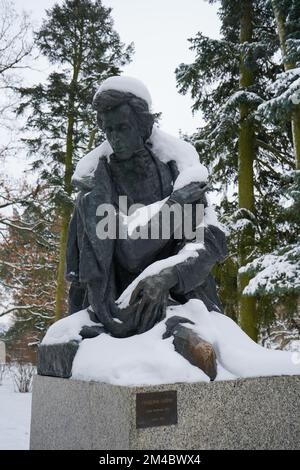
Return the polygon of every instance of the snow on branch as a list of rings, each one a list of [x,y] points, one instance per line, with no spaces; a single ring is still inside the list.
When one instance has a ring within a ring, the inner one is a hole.
[[[287,293],[300,293],[300,245],[292,245],[285,249],[270,254],[264,255],[256,259],[239,270],[240,273],[247,273],[254,276],[250,281],[248,285],[244,290],[243,294],[248,296],[259,294],[266,295],[270,294],[277,295],[281,295]]]
[[[259,105],[257,112],[257,116],[261,115],[268,119],[275,120],[281,120],[287,117],[287,116],[296,106],[300,104],[300,67],[278,74],[276,80],[266,89],[273,97],[269,100]]]
[[[38,316],[45,319],[51,319],[54,317],[52,316],[44,315],[41,313],[31,311],[34,309],[39,309],[43,308],[43,309],[48,306],[52,306],[56,303],[54,301],[46,304],[40,305],[32,304],[34,305],[15,306],[11,307],[4,311],[0,312],[0,317],[16,311],[20,311],[29,310],[32,315]]]

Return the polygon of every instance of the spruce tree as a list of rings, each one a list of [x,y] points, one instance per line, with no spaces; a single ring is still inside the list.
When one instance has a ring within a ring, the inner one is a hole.
[[[196,53],[195,61],[190,64],[181,64],[175,72],[180,93],[190,92],[194,100],[193,109],[202,111],[205,123],[192,138],[198,150],[201,161],[209,167],[219,203],[220,214],[229,229],[229,246],[231,255],[222,269],[217,272],[217,277],[226,278],[227,284],[222,293],[227,313],[234,304],[238,304],[236,315],[244,329],[253,339],[257,338],[257,317],[255,313],[255,298],[244,298],[244,289],[249,281],[249,273],[243,270],[238,274],[239,268],[246,265],[262,254],[276,248],[278,227],[276,222],[280,216],[279,202],[281,195],[282,181],[281,174],[290,170],[292,163],[292,138],[289,125],[271,126],[263,120],[257,108],[272,97],[268,86],[283,69],[276,59],[279,46],[275,20],[270,2],[255,0],[240,2],[233,0],[220,0],[219,16],[221,20],[221,39],[210,39],[199,32],[195,38],[190,39],[191,49]],[[263,306],[262,302],[258,306],[260,311]]]
[[[55,317],[57,321],[63,314],[63,302],[65,293],[64,270],[67,231],[73,204],[71,178],[75,164],[82,155],[93,146],[96,118],[91,108],[92,98],[98,84],[111,75],[120,75],[120,68],[129,61],[133,50],[133,45],[126,46],[120,41],[120,37],[114,29],[110,9],[103,6],[101,0],[66,0],[61,4],[57,4],[46,12],[47,16],[36,36],[36,46],[52,65],[54,70],[50,74],[46,83],[27,88],[20,89],[22,102],[18,110],[19,114],[28,109],[27,129],[32,133],[26,140],[34,159],[33,169],[38,170],[40,177],[47,182],[52,191],[52,200],[58,212],[61,228],[60,247],[57,279]],[[95,137],[101,139],[101,135]]]
[[[258,111],[270,126],[282,127],[290,125],[293,144],[294,163],[291,170],[282,176],[281,224],[286,226],[284,237],[278,237],[278,242],[274,251],[265,254],[247,265],[243,270],[253,277],[245,290],[246,294],[251,295],[255,294],[270,295],[274,298],[299,298],[300,290],[300,234],[299,230],[300,222],[300,94],[299,90],[300,82],[300,2],[296,0],[271,0],[281,49],[283,71],[269,87],[271,97],[259,106]]]
[[[270,110],[283,111],[290,113],[293,137],[293,142],[296,166],[296,169],[300,170],[300,95],[299,91],[300,75],[299,65],[300,53],[300,2],[297,0],[272,0],[272,5],[274,14],[276,21],[282,56],[282,60],[285,73],[282,73],[274,85],[274,89],[278,88],[277,95]],[[296,92],[298,96],[294,96]]]

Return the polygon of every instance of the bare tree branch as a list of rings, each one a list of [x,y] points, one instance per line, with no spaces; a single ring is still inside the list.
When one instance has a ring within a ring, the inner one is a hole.
[[[7,0],[0,0],[0,78],[8,71],[25,65],[20,63],[28,56],[31,54],[33,48],[33,44],[29,36],[30,35],[31,27],[28,15],[24,12],[20,15],[17,14],[11,1]]]
[[[47,306],[54,305],[55,302],[52,302],[47,304],[41,305],[34,305],[15,306],[10,308],[0,313],[0,317],[6,315],[15,311],[27,310],[38,309],[43,309]],[[42,318],[49,319],[53,318],[52,316],[44,315],[40,314],[42,313],[35,312],[31,312],[32,315],[41,316]]]

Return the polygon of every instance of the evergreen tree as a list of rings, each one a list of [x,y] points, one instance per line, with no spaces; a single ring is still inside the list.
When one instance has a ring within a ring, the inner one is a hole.
[[[248,0],[241,2],[234,0],[220,0],[219,16],[221,20],[221,39],[212,39],[200,33],[194,38],[190,40],[191,48],[196,54],[195,61],[191,64],[181,64],[175,72],[180,93],[190,92],[194,100],[193,109],[202,111],[206,123],[192,138],[199,152],[201,161],[209,167],[220,204],[220,214],[230,230],[229,244],[231,256],[217,275],[227,279],[226,289],[222,293],[227,313],[234,304],[240,306],[236,313],[243,328],[253,339],[257,338],[257,317],[255,313],[255,299],[243,297],[243,291],[249,281],[249,273],[242,270],[238,276],[238,269],[252,261],[262,254],[274,249],[277,243],[278,221],[280,215],[279,202],[283,185],[281,174],[290,170],[292,163],[292,134],[288,123],[282,126],[271,126],[263,120],[257,108],[272,97],[268,86],[283,69],[276,59],[279,44],[271,3],[260,0]],[[282,225],[283,235],[287,229]],[[261,304],[257,315],[261,314]]]
[[[31,131],[31,137],[27,139],[31,154],[35,156],[33,168],[38,170],[42,179],[46,181],[52,191],[54,203],[59,213],[61,227],[60,250],[57,279],[55,316],[58,320],[63,313],[63,302],[65,289],[64,272],[67,229],[73,204],[71,178],[74,166],[83,153],[93,146],[96,118],[91,108],[92,98],[98,84],[111,75],[118,75],[121,67],[129,61],[133,50],[133,45],[125,47],[114,28],[110,9],[103,6],[101,0],[65,0],[61,5],[57,4],[49,10],[41,28],[36,34],[36,44],[42,54],[46,56],[55,69],[49,76],[46,84],[41,84],[20,90],[23,100],[17,112],[21,113],[28,109],[30,113],[27,122],[27,129]],[[33,137],[32,132],[36,133]]]
[[[278,238],[278,243],[274,251],[263,255],[246,266],[243,270],[253,277],[244,292],[249,295],[260,294],[279,298],[288,296],[297,299],[300,293],[300,235],[299,231],[300,221],[300,91],[300,2],[296,0],[272,0],[272,4],[282,53],[282,63],[284,70],[269,87],[271,98],[260,105],[258,109],[269,125],[283,127],[290,122],[293,137],[294,161],[294,168],[282,177],[282,200],[281,217],[282,223],[289,227],[284,238]]]
[[[271,112],[275,111],[276,115],[283,112],[283,115],[290,114],[292,126],[294,152],[296,164],[296,169],[300,170],[300,95],[299,91],[300,79],[300,72],[299,68],[300,56],[300,4],[299,0],[272,0],[272,5],[276,21],[282,56],[282,60],[285,72],[280,75],[274,84],[275,96],[272,101],[272,105],[265,108]],[[296,91],[298,96],[295,96]]]

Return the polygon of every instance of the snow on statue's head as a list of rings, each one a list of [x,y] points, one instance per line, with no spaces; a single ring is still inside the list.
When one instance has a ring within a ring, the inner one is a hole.
[[[150,111],[152,102],[150,93],[145,85],[137,79],[125,76],[114,76],[105,80],[98,89],[93,99],[93,107],[97,112],[97,121],[100,127],[103,128],[103,115],[106,113],[123,105],[128,105],[131,109],[134,115],[144,142],[148,140],[151,135],[154,122],[154,117]]]

